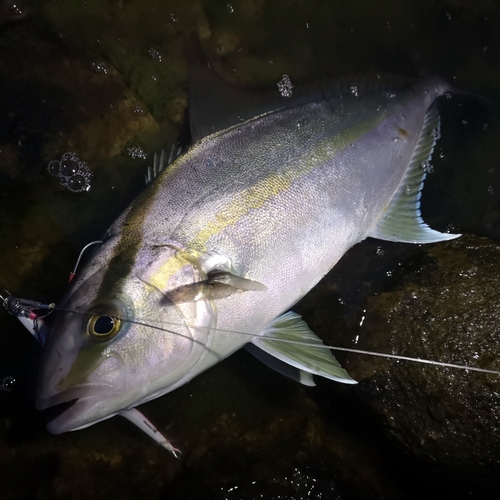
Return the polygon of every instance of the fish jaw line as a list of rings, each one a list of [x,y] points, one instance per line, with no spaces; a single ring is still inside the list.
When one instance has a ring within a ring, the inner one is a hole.
[[[75,400],[77,401],[55,418],[49,421],[46,428],[53,434],[58,434],[82,428],[114,415],[121,410],[117,410],[115,413],[107,411],[103,412],[95,411],[98,405],[111,401],[116,397],[120,395],[120,391],[116,388],[108,384],[90,383],[75,386],[58,394],[45,398],[39,397],[36,403],[37,410],[45,410],[61,404],[70,402]]]

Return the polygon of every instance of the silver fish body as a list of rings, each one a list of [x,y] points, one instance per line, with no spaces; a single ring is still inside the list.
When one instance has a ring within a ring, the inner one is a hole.
[[[449,89],[440,79],[431,79],[397,92],[381,90],[342,94],[267,113],[203,138],[167,168],[125,211],[109,229],[102,244],[68,292],[49,337],[42,364],[37,404],[40,409],[76,399],[76,403],[48,424],[49,431],[58,433],[85,427],[128,408],[170,392],[251,341],[269,332],[270,325],[310,290],[330,270],[350,247],[369,236],[401,241],[428,242],[454,238],[429,229],[420,219],[418,208],[424,173],[422,164],[431,154],[440,120],[432,104]],[[352,382],[347,375],[332,375],[301,361],[300,355],[277,353],[267,344],[269,353],[303,371]]]

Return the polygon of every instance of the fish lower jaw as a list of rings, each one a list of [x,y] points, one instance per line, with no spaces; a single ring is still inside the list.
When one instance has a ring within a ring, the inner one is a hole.
[[[118,412],[111,413],[98,417],[93,415],[86,416],[85,414],[90,409],[95,406],[95,402],[91,401],[89,406],[89,400],[76,400],[69,408],[54,419],[49,421],[46,427],[51,434],[61,434],[67,432],[83,429],[101,421],[113,417]]]
[[[111,405],[105,403],[118,395],[117,390],[107,385],[100,385],[88,384],[90,385],[79,386],[46,398],[39,397],[36,403],[36,408],[53,414],[56,413],[56,416],[50,419],[47,425],[47,430],[53,434],[58,434],[87,427],[97,422],[111,417],[119,411],[108,410]]]

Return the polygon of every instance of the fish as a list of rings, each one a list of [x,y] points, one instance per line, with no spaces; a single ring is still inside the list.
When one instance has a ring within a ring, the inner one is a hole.
[[[362,82],[314,87],[289,99],[279,96],[263,104],[260,98],[246,101],[254,105],[244,111],[232,103],[227,90],[220,102],[220,120],[209,105],[203,114],[190,110],[193,145],[158,174],[107,230],[100,244],[76,276],[58,307],[43,351],[35,405],[40,411],[60,405],[65,409],[47,423],[48,430],[55,434],[84,428],[177,389],[244,346],[267,365],[305,385],[314,386],[314,375],[349,384],[356,383],[299,315],[290,310],[296,302],[306,295],[352,246],[368,237],[418,244],[446,241],[460,236],[431,229],[420,216],[420,198],[428,164],[441,130],[437,100],[451,91],[449,84],[436,76],[395,87],[391,87],[376,78]]]

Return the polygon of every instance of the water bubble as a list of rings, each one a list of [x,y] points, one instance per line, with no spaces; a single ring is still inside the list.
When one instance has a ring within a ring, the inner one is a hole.
[[[143,108],[140,106],[138,105],[137,104],[133,110],[133,113],[138,114],[144,114],[145,112]]]
[[[3,0],[0,6],[0,10],[4,13],[7,18],[12,19],[21,19],[25,17],[27,13],[26,8],[22,4],[26,2],[22,2],[13,0]]]
[[[452,16],[450,12],[446,12],[446,16],[448,21],[452,21]]]
[[[380,246],[378,246],[376,250],[376,255],[379,256],[383,256],[385,252],[384,251],[382,247]]]
[[[86,191],[90,189],[90,184],[88,180],[85,176],[81,174],[77,174],[68,179],[67,184],[67,188],[73,192],[77,192]]]
[[[147,50],[147,53],[150,58],[156,60],[160,62],[162,61],[162,54],[155,48],[151,48]]]
[[[428,161],[423,161],[425,162],[422,162],[421,166],[426,173],[429,174],[433,172],[434,168],[432,164]]]
[[[444,232],[450,234],[452,234],[456,232],[455,225],[454,227],[453,223],[450,223],[446,225]]]
[[[61,185],[73,192],[79,192],[88,191],[90,188],[90,182],[92,174],[87,164],[80,159],[75,153],[67,152],[60,156],[60,160],[52,160],[48,163],[47,170],[49,174],[57,178]]]
[[[13,390],[15,383],[15,378],[11,376],[7,376],[0,381],[0,391],[9,392]]]
[[[412,192],[412,188],[408,183],[405,187],[405,191],[407,195],[410,195]]]
[[[147,158],[147,155],[141,147],[137,146],[131,146],[127,148],[127,154],[133,159],[139,159],[143,160]]]
[[[227,2],[226,7],[228,10],[230,14],[234,13],[234,9],[232,5],[230,4],[232,3],[228,3]]]
[[[489,195],[494,195],[494,190],[492,186],[490,186],[492,185],[488,186],[487,190]]]
[[[52,176],[58,176],[60,171],[60,162],[56,160],[52,160],[48,163],[47,170]]]
[[[439,140],[441,136],[439,128],[435,128],[431,130],[431,135],[434,140]]]
[[[356,97],[360,96],[359,95],[358,86],[354,85],[350,87],[351,93]]]
[[[90,66],[93,71],[98,74],[108,74],[109,70],[107,66],[104,62],[92,62]]]
[[[294,87],[289,76],[285,74],[281,77],[283,78],[278,82],[277,86],[280,93],[282,97],[290,97],[292,96],[292,92]]]
[[[66,160],[60,162],[60,168],[59,175],[62,176],[66,177],[70,177],[77,173],[79,170],[79,164],[75,161],[71,159],[66,159]]]
[[[178,22],[178,18],[172,13],[170,13],[170,17],[173,23],[174,21],[174,23]]]
[[[362,315],[359,325],[360,327],[362,326],[364,321],[366,317],[365,315]]]

